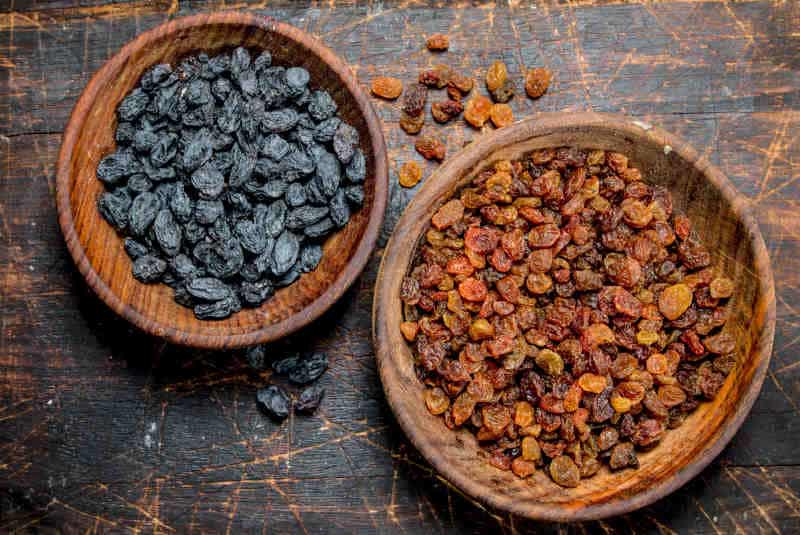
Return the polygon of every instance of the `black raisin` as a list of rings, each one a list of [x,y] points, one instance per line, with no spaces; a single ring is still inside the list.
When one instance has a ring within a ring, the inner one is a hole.
[[[167,264],[164,260],[149,254],[147,254],[136,259],[133,264],[133,276],[138,280],[145,283],[151,283],[159,281],[162,277],[167,268]]]
[[[282,420],[288,417],[291,404],[289,396],[283,388],[275,385],[270,386],[257,390],[257,404],[260,410],[271,418],[278,420]]]
[[[304,356],[300,361],[298,365],[288,372],[289,380],[293,383],[303,385],[311,383],[317,380],[325,371],[328,367],[328,358],[326,354],[321,352],[316,352],[309,355]]]
[[[297,401],[294,406],[295,411],[308,414],[313,413],[319,406],[325,393],[324,388],[319,385],[311,385],[303,390],[298,397]]]

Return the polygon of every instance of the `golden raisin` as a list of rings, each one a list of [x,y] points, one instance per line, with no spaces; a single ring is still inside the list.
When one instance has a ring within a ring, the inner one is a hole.
[[[493,325],[483,318],[478,318],[472,322],[469,328],[469,335],[471,340],[480,340],[493,337],[495,331]]]
[[[604,390],[608,385],[606,377],[590,373],[585,373],[579,377],[578,384],[583,391],[598,394]]]
[[[511,464],[511,469],[513,473],[517,476],[521,478],[525,478],[530,476],[534,474],[536,470],[536,466],[533,462],[525,460],[522,458],[518,457],[514,458]]]
[[[431,51],[444,51],[448,50],[449,46],[449,37],[446,35],[437,33],[432,35],[427,38],[426,43],[426,47]]]
[[[408,188],[414,187],[422,178],[422,170],[420,165],[414,161],[409,161],[402,164],[399,173],[399,182],[401,186]]]
[[[439,208],[431,219],[433,226],[440,230],[450,227],[461,219],[464,213],[464,204],[458,199],[454,199],[449,201]]]
[[[512,108],[508,104],[502,103],[497,103],[492,105],[490,112],[490,118],[495,127],[500,128],[510,125],[514,120]]]
[[[553,287],[553,282],[551,277],[544,273],[537,272],[529,274],[526,280],[526,288],[532,293],[536,295],[541,295],[546,293]]]
[[[426,405],[430,413],[436,415],[444,413],[450,407],[450,400],[442,389],[438,387],[433,387],[435,388],[426,389],[424,395]]]
[[[458,290],[462,298],[468,301],[477,302],[481,302],[485,300],[488,294],[488,291],[485,283],[481,280],[470,277],[459,283]]]
[[[455,401],[452,408],[452,413],[454,424],[459,427],[471,417],[475,407],[476,402],[468,392],[462,392]]]
[[[527,71],[525,81],[525,89],[528,96],[535,99],[541,97],[547,90],[552,78],[552,74],[548,69],[539,67],[540,68],[534,68]]]
[[[419,329],[419,325],[417,322],[407,321],[405,322],[401,322],[400,327],[401,332],[404,337],[407,341],[411,342],[415,340]]]
[[[653,344],[657,342],[659,338],[658,332],[646,331],[642,330],[637,332],[636,339],[639,344],[648,346]]]
[[[735,287],[733,281],[726,277],[717,277],[710,282],[710,291],[712,298],[729,298],[733,293]]]
[[[526,401],[519,401],[515,403],[514,414],[514,423],[520,427],[527,427],[533,423],[534,416],[533,407]]]
[[[654,375],[660,375],[667,374],[669,370],[669,366],[667,356],[661,353],[653,353],[648,358],[646,362],[646,367],[648,372]]]
[[[559,375],[563,372],[564,364],[562,357],[557,353],[549,349],[541,349],[535,358],[535,362],[546,374],[554,376]]]
[[[489,98],[481,95],[477,95],[470,99],[467,103],[465,108],[464,117],[469,124],[476,128],[481,128],[490,117],[491,112],[492,102]]]
[[[508,77],[507,68],[503,62],[499,61],[495,61],[489,68],[487,71],[485,80],[487,89],[489,93],[501,88],[505,84]]]
[[[666,287],[658,297],[658,303],[659,311],[669,320],[674,320],[681,316],[690,306],[692,302],[692,290],[685,284],[679,283]]]
[[[527,461],[538,462],[541,458],[541,449],[537,439],[533,436],[526,436],[522,439],[521,446],[521,457]]]
[[[416,134],[420,132],[424,124],[425,116],[423,113],[415,116],[405,111],[402,111],[399,123],[402,129],[409,134]]]
[[[402,81],[396,78],[390,77],[378,77],[371,82],[371,91],[374,95],[385,99],[394,100],[400,96],[403,88]]]
[[[686,394],[680,386],[676,385],[663,385],[658,390],[658,398],[666,407],[670,408],[679,405],[685,401],[687,397]]]

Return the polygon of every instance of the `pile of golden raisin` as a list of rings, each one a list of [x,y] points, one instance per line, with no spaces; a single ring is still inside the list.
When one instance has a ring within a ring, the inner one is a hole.
[[[725,302],[735,292],[734,282],[711,269],[712,259],[684,215],[675,214],[670,193],[662,187],[648,184],[624,154],[564,147],[534,151],[519,161],[499,161],[435,212],[424,240],[418,247],[410,274],[403,280],[400,296],[404,304],[403,336],[412,346],[420,378],[426,386],[424,401],[431,414],[441,415],[449,429],[463,427],[474,433],[492,465],[525,478],[542,468],[561,486],[574,487],[606,465],[613,470],[638,466],[637,451],[654,447],[669,429],[679,426],[703,399],[713,399],[735,364],[735,338],[724,328],[728,315]]]
[[[463,114],[466,122],[473,127],[480,129],[489,121],[498,129],[512,124],[514,120],[512,108],[507,103],[516,93],[516,85],[509,76],[506,65],[500,61],[495,61],[485,73],[485,86],[491,98],[476,94],[463,105],[462,100],[472,92],[474,85],[473,79],[444,64],[436,64],[432,68],[419,73],[418,81],[404,89],[402,80],[392,77],[378,77],[371,81],[371,92],[375,96],[392,101],[403,95],[399,124],[408,135],[415,135],[421,132],[425,123],[425,109],[430,89],[446,89],[446,99],[434,102],[430,105],[431,115],[437,123],[445,124]],[[446,146],[441,138],[429,133],[419,137],[414,144],[417,152],[426,159],[442,161],[446,154]],[[552,78],[550,71],[541,67],[528,70],[525,79],[525,90],[530,98],[540,98],[547,90]],[[422,177],[418,164],[409,165],[408,161],[400,170],[399,183],[405,187],[414,187]],[[426,41],[426,47],[432,52],[448,51],[450,38],[442,34],[433,34]]]

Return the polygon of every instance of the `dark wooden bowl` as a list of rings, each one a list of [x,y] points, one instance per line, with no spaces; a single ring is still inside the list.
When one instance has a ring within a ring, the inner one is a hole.
[[[145,331],[183,345],[220,349],[238,347],[276,340],[315,320],[343,294],[364,268],[374,246],[383,220],[388,190],[388,163],[380,122],[348,66],[339,57],[313,37],[293,27],[253,14],[233,12],[189,17],[173,20],[141,35],[124,47],[95,74],[79,99],[66,129],[57,167],[57,203],[59,220],[69,251],[90,287],[116,312]],[[364,206],[341,231],[328,239],[324,246],[324,256],[318,268],[277,293],[259,309],[245,309],[223,321],[200,321],[191,310],[173,302],[172,290],[164,284],[145,285],[132,278],[130,260],[124,252],[122,240],[100,216],[95,203],[104,187],[94,175],[99,160],[115,148],[116,106],[151,65],[165,62],[174,64],[189,54],[205,51],[212,54],[240,46],[271,51],[275,65],[301,65],[311,73],[311,86],[329,91],[338,105],[341,117],[358,130],[367,162]]]
[[[466,493],[491,506],[531,518],[555,521],[571,521],[596,519],[624,513],[646,505],[670,493],[699,473],[726,445],[743,422],[761,388],[771,354],[775,324],[773,279],[765,244],[747,203],[720,172],[681,140],[647,124],[615,116],[589,113],[541,115],[486,135],[451,158],[429,178],[402,215],[385,250],[376,286],[373,314],[373,336],[383,388],[398,421],[416,447],[442,475]],[[713,402],[703,403],[678,429],[668,432],[657,448],[640,455],[641,468],[611,473],[606,468],[574,489],[560,488],[540,470],[527,482],[489,465],[478,456],[478,445],[472,433],[447,429],[440,417],[429,414],[423,401],[423,384],[415,377],[412,353],[399,332],[402,313],[399,291],[402,278],[407,274],[415,249],[435,210],[455,191],[496,160],[516,158],[533,149],[566,145],[619,151],[627,155],[649,180],[665,186],[673,193],[676,209],[687,214],[713,253],[714,263],[737,282],[730,324],[738,330],[737,365]]]

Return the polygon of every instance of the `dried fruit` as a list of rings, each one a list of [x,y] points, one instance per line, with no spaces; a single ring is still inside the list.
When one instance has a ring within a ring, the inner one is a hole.
[[[325,393],[324,388],[319,385],[312,385],[303,389],[294,405],[295,412],[310,414],[314,412],[319,406]]]
[[[525,89],[528,96],[535,99],[541,97],[547,90],[552,78],[551,72],[545,68],[534,68],[527,71],[525,81]]]
[[[409,161],[402,164],[399,173],[399,182],[401,186],[408,188],[414,187],[422,178],[422,170],[419,164],[414,161]]]
[[[427,159],[431,160],[435,159],[441,161],[445,158],[446,150],[446,146],[440,139],[429,136],[424,136],[417,139],[415,143],[415,148],[420,155]]]
[[[692,291],[686,284],[679,283],[666,287],[659,296],[658,301],[659,311],[669,320],[674,320],[681,316],[689,307],[692,302]]]
[[[424,124],[424,114],[415,115],[411,115],[404,111],[402,111],[399,123],[402,129],[407,133],[412,135],[420,132]]]
[[[437,64],[431,69],[423,71],[419,74],[419,83],[431,88],[442,89],[448,84],[451,74],[451,70],[449,66],[441,64]]]
[[[490,112],[490,118],[495,127],[499,128],[510,125],[514,121],[513,112],[510,106],[504,103],[497,103],[492,105]]]
[[[133,259],[134,276],[145,282],[163,281],[174,288],[176,302],[193,308],[198,319],[222,319],[247,306],[258,306],[271,296],[276,287],[288,285],[305,272],[314,270],[323,256],[320,243],[300,243],[300,237],[320,240],[349,221],[352,208],[362,205],[367,159],[359,147],[359,132],[336,116],[338,106],[329,92],[310,89],[310,73],[302,67],[271,67],[271,54],[264,52],[255,58],[243,47],[211,58],[189,57],[174,70],[167,64],[151,68],[118,106],[117,149],[99,162],[96,177],[114,190],[98,198],[98,210],[118,231],[137,239],[126,243],[126,250]],[[207,280],[224,281],[224,289],[215,294],[202,293]]]
[[[291,404],[289,396],[283,388],[275,385],[270,386],[257,390],[257,405],[265,414],[274,419],[278,420],[282,420],[288,417]]]
[[[490,119],[492,104],[491,100],[486,97],[479,95],[472,98],[467,102],[464,113],[464,117],[469,124],[476,128],[480,128]]]
[[[423,112],[427,98],[427,86],[420,84],[413,84],[404,92],[402,107],[402,111],[409,116],[414,117],[420,116]]]
[[[440,123],[446,123],[455,118],[462,113],[464,108],[460,101],[453,100],[446,100],[444,101],[436,102],[431,105],[431,114],[436,121]]]
[[[427,48],[431,51],[446,51],[449,47],[449,36],[442,34],[433,34],[427,38],[426,43]]]
[[[571,488],[577,487],[580,481],[580,473],[578,467],[572,459],[565,455],[561,455],[554,458],[551,462],[549,468],[550,475],[554,482],[561,486]]]
[[[401,95],[403,88],[402,81],[396,78],[390,77],[380,77],[373,80],[371,84],[371,92],[376,96],[386,99],[393,100],[397,98]]]
[[[528,478],[538,465],[549,462],[548,473],[560,485],[575,485],[598,472],[604,462],[614,470],[638,466],[637,449],[651,448],[704,399],[713,399],[736,364],[735,339],[724,326],[729,315],[719,300],[732,296],[733,283],[706,268],[711,256],[677,214],[667,190],[648,184],[622,153],[561,148],[537,150],[517,161],[497,160],[478,174],[436,212],[417,251],[411,273],[400,284],[407,322],[400,325],[405,337],[414,342],[419,375],[429,391],[438,389],[452,405],[441,413],[448,428],[464,425],[488,452],[489,464]]]
[[[450,406],[450,399],[441,388],[437,387],[425,390],[425,400],[426,406],[431,414],[438,415],[444,413]]]

